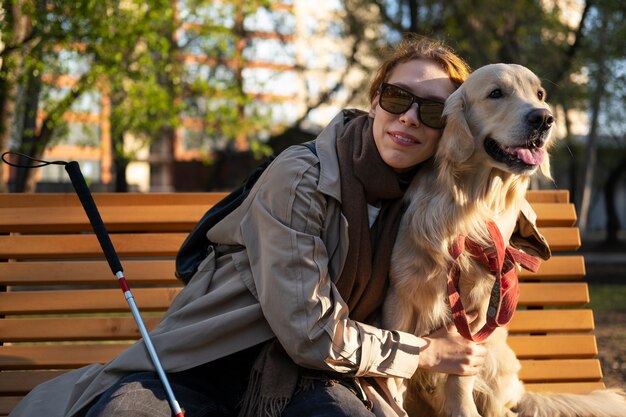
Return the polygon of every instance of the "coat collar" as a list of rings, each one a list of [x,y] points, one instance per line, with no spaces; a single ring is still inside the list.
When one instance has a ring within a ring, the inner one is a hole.
[[[336,148],[337,139],[348,122],[359,115],[366,113],[357,109],[345,109],[338,113],[317,137],[316,142],[316,148],[320,165],[320,176],[318,186],[319,191],[336,199],[341,203],[340,171]]]

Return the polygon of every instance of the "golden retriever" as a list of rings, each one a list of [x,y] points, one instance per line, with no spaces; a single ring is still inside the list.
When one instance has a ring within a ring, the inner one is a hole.
[[[515,218],[525,201],[524,197],[531,176],[538,171],[550,177],[547,149],[551,145],[553,118],[539,78],[522,65],[494,64],[477,69],[447,101],[445,108],[446,126],[432,165],[420,171],[407,192],[407,208],[393,252],[390,286],[383,308],[383,323],[387,327],[423,336],[452,322],[451,308],[447,298],[447,276],[453,260],[450,250],[461,235],[485,248],[493,245],[485,223],[513,213]],[[448,375],[418,369],[414,376],[404,383],[404,407],[411,416],[497,417],[508,416],[626,416],[626,396],[622,390],[600,390],[587,395],[562,394],[546,395],[527,393],[517,375],[521,365],[506,343],[507,331],[499,326],[486,340],[488,355],[479,375],[475,377]],[[459,291],[465,310],[478,312],[478,318],[470,325],[473,333],[485,325],[491,290],[496,277],[472,259],[465,250],[456,261],[460,272]],[[506,245],[513,230],[502,236]]]

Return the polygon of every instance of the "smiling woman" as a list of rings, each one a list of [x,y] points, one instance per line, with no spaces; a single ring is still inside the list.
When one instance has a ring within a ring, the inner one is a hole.
[[[387,283],[392,246],[398,231],[403,196],[409,181],[423,162],[431,158],[442,132],[439,117],[440,106],[470,72],[464,62],[442,44],[425,39],[406,39],[384,61],[372,82],[370,111],[345,110],[337,114],[315,141],[315,153],[298,145],[283,151],[262,174],[244,202],[206,234],[213,244],[187,286],[178,295],[151,336],[178,400],[189,416],[275,415],[302,417],[320,415],[347,416],[402,415],[395,393],[375,390],[368,382],[376,378],[386,381],[410,377],[419,366],[466,375],[483,362],[484,348],[443,327],[426,338],[380,327],[380,312]],[[162,388],[140,343],[127,349],[106,365],[93,365],[60,377],[33,391],[14,410],[11,416],[136,416],[150,410],[151,417],[171,416]],[[381,92],[395,91],[392,95],[405,101],[399,115],[385,110]]]

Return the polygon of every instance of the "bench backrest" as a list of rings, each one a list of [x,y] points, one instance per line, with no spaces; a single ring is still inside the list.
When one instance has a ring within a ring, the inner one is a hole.
[[[140,336],[115,278],[110,271],[78,199],[72,194],[0,194],[0,399],[0,416],[7,415],[20,398],[36,385],[70,369],[96,362],[105,363]],[[555,255],[535,275],[522,270],[518,311],[509,327],[511,333],[510,342],[523,364],[521,376],[530,390],[585,392],[602,386],[602,377],[593,330],[594,325],[592,311],[582,308],[589,300],[587,284],[579,281],[585,273],[583,257],[567,254],[580,246],[575,211],[566,191],[529,191],[528,198],[538,215],[538,222]],[[104,194],[93,195],[122,263],[128,281],[148,328],[153,327],[180,289],[180,283],[175,279],[173,258],[189,230],[209,207],[226,194],[222,193]]]

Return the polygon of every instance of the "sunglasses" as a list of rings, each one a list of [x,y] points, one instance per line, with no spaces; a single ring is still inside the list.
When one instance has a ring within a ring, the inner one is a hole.
[[[418,103],[418,108],[417,112],[419,121],[430,128],[438,129],[442,129],[445,124],[442,116],[444,108],[444,103],[421,98],[402,88],[392,84],[382,83],[380,90],[380,96],[379,103],[382,109],[393,114],[401,114],[406,112],[414,103]]]

